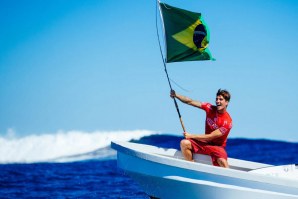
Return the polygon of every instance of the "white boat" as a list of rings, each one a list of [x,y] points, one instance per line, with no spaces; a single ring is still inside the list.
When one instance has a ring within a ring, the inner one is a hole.
[[[117,166],[138,183],[143,190],[152,198],[171,199],[193,198],[224,199],[234,199],[238,198],[245,199],[298,199],[298,165],[275,166],[266,164],[230,158],[228,160],[230,167],[229,169],[213,166],[211,160],[210,156],[195,154],[194,157],[195,162],[191,162],[184,160],[180,150],[173,149],[161,148],[153,146],[128,142],[112,142],[111,147],[117,151]]]

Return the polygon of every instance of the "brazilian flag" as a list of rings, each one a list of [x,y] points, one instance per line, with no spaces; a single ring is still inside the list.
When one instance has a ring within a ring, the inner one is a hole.
[[[211,55],[211,54],[207,48],[209,41],[209,32],[207,27],[205,23],[202,18],[201,14],[173,7],[164,3],[160,3],[161,10],[163,19],[165,32],[166,42],[166,46],[167,54],[166,61],[167,63],[174,62],[188,61],[207,60],[214,60]]]

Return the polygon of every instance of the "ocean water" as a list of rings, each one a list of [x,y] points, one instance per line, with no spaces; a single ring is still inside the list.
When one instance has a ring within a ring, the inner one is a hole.
[[[91,133],[77,132],[62,132],[52,135],[29,136],[21,138],[9,137],[0,137],[0,198],[113,198],[149,198],[142,190],[139,185],[127,176],[117,167],[116,152],[110,148],[110,142],[114,140],[128,141],[153,145],[161,147],[174,148],[178,149],[180,141],[182,137],[171,135],[158,134],[150,131],[123,131],[121,132],[95,132]],[[228,145],[227,150],[230,157],[276,165],[291,164],[298,163],[298,143],[256,139],[234,139],[228,139]]]

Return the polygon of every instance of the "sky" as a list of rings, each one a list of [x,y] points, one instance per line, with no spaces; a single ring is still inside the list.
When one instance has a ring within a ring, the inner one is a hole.
[[[60,130],[108,131],[145,129],[160,132],[181,135],[182,130],[173,101],[169,96],[170,91],[164,71],[156,33],[156,0],[123,0],[119,1],[107,0],[46,0],[16,1],[2,0],[0,7],[0,136],[5,136],[11,132],[19,136],[38,134],[54,133]],[[233,119],[233,127],[229,137],[260,138],[293,141],[298,141],[297,119],[298,105],[297,79],[298,75],[297,65],[298,59],[296,47],[298,43],[298,0],[226,0],[167,0],[163,1],[173,6],[201,13],[210,30],[210,38],[209,49],[216,61],[204,61],[171,63],[167,65],[170,78],[179,85],[172,84],[176,92],[197,100],[214,103],[216,91],[220,88],[229,90],[232,95],[228,110]],[[178,103],[187,132],[200,134],[204,132],[205,113],[201,110]]]

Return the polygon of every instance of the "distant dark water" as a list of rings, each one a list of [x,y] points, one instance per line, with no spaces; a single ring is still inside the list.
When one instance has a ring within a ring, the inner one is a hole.
[[[117,162],[115,157],[105,158],[103,159],[92,159],[70,163],[45,163],[23,164],[0,164],[0,198],[137,198],[149,198],[139,187],[135,182],[125,175],[117,167]],[[277,165],[298,163],[298,143],[293,143],[264,140],[238,139],[229,139],[227,150],[230,157],[253,161]],[[157,146],[178,149],[181,137],[169,135],[151,135],[138,140],[131,140],[134,142],[149,144]]]

